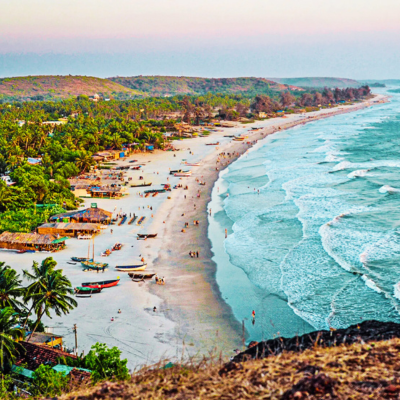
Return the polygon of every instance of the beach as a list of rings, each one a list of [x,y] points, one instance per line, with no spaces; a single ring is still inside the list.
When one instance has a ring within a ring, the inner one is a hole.
[[[83,282],[112,279],[120,275],[121,281],[117,287],[103,290],[100,294],[78,299],[79,306],[67,316],[44,320],[45,325],[53,328],[54,333],[63,335],[65,345],[69,348],[74,347],[73,325],[78,324],[78,349],[86,354],[94,343],[102,342],[110,346],[117,346],[128,360],[128,366],[132,369],[144,364],[152,364],[164,359],[178,360],[183,357],[221,354],[225,357],[233,355],[233,350],[243,346],[243,335],[241,323],[236,320],[230,308],[222,297],[215,279],[216,270],[208,234],[209,205],[212,191],[221,171],[246,152],[256,143],[275,132],[342,113],[355,111],[386,100],[385,96],[379,95],[367,102],[307,113],[306,117],[297,114],[248,124],[237,124],[232,128],[221,128],[207,137],[188,139],[173,142],[176,152],[160,151],[132,154],[128,159],[115,161],[117,165],[125,165],[133,159],[143,166],[141,171],[128,170],[126,176],[136,182],[139,175],[144,176],[144,181],[152,183],[152,187],[160,188],[164,184],[189,186],[187,190],[180,188],[156,196],[144,198],[139,195],[145,188],[128,188],[129,194],[118,200],[100,199],[85,199],[84,207],[90,207],[92,202],[105,210],[145,216],[146,220],[142,226],[124,224],[108,227],[95,239],[95,257],[99,262],[101,253],[118,241],[124,244],[123,248],[104,260],[111,265],[105,273],[83,272],[80,265],[67,264],[72,256],[85,257],[88,250],[88,241],[72,239],[67,241],[67,248],[57,253],[16,254],[12,252],[2,252],[2,260],[19,272],[30,267],[33,260],[40,261],[49,256],[55,259],[75,287]],[[165,277],[165,285],[156,285],[154,280],[141,282],[132,282],[126,273],[115,271],[115,265],[138,263],[143,256],[148,264],[146,272],[156,271],[159,277]],[[168,171],[181,168],[192,170],[192,176],[180,178],[170,175]],[[157,233],[156,239],[136,240],[137,233]],[[242,142],[232,140],[230,136],[244,134],[248,137]],[[185,167],[182,160],[202,165]],[[190,251],[199,252],[199,256],[194,258],[189,256]],[[206,144],[220,142],[218,146]],[[197,226],[192,221],[200,221]],[[261,128],[255,131],[250,128]]]

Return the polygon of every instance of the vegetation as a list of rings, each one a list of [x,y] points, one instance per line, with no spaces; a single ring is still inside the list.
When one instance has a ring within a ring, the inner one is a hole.
[[[9,176],[14,185],[9,185],[0,179],[0,231],[29,232],[55,214],[76,208],[79,203],[70,190],[68,179],[89,171],[96,164],[92,156],[102,150],[119,150],[129,144],[136,150],[142,150],[148,145],[163,149],[169,139],[164,134],[171,133],[170,139],[181,136],[179,124],[183,122],[196,126],[207,124],[216,118],[234,121],[243,121],[275,116],[277,111],[293,112],[302,108],[310,111],[318,107],[334,106],[337,102],[361,99],[369,94],[369,88],[348,89],[299,91],[254,78],[246,78],[211,80],[196,78],[183,78],[178,82],[186,82],[194,93],[209,92],[199,96],[152,97],[127,100],[93,101],[84,95],[61,101],[36,101],[4,103],[0,105],[0,174]],[[218,90],[236,92],[229,94],[211,93]],[[176,79],[164,78],[168,85]],[[155,79],[149,79],[150,84]]]
[[[85,388],[60,396],[60,400],[77,399],[81,400],[108,399],[210,399],[243,399],[298,400],[335,399],[339,400],[390,399],[398,398],[400,391],[398,372],[400,364],[400,339],[369,344],[358,344],[329,348],[315,347],[300,353],[287,352],[260,360],[234,364],[228,368],[217,361],[173,367],[168,369],[146,368],[133,375],[130,382],[104,383],[93,388]]]
[[[112,81],[129,88],[143,92],[151,96],[166,96],[187,95],[196,96],[210,94],[244,94],[248,96],[253,96],[257,94],[266,94],[270,95],[274,92],[289,89],[286,85],[262,78],[247,77],[239,78],[221,78],[217,79],[211,78],[185,77],[161,76],[136,76],[132,77],[118,77],[108,78]]]
[[[120,360],[121,352],[117,347],[108,348],[104,343],[97,343],[92,346],[90,352],[85,356],[82,355],[76,359],[71,359],[63,357],[59,359],[60,364],[66,365],[73,367],[88,369],[91,371],[92,382],[95,383],[106,380],[126,380],[130,378],[130,374],[126,365],[128,359]]]
[[[57,372],[53,370],[51,366],[47,365],[42,365],[34,371],[34,376],[32,384],[29,388],[31,394],[36,397],[51,397],[62,394],[67,388],[69,384],[69,377],[64,375],[62,372]]]
[[[81,95],[93,96],[96,94],[106,97],[122,98],[127,97],[134,97],[143,95],[144,94],[120,85],[107,79],[83,76],[70,76],[34,76],[7,78],[0,79],[0,100],[30,100],[37,101],[72,98]]]
[[[322,88],[326,87],[331,88],[344,88],[348,87],[357,88],[361,86],[362,84],[356,80],[343,78],[321,77],[307,77],[303,78],[271,78],[275,81],[284,84],[293,85],[301,87],[314,88]]]

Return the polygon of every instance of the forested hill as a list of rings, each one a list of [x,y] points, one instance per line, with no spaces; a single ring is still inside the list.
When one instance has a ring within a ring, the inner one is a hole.
[[[343,78],[321,77],[305,77],[303,78],[270,78],[274,81],[284,84],[293,85],[301,87],[312,87],[316,88],[321,87],[335,88],[360,87],[362,84],[356,80]]]
[[[112,81],[95,77],[81,76],[72,76],[34,76],[6,78],[0,79],[0,98],[15,100],[45,100],[64,99],[80,95],[85,95],[92,96],[96,93],[104,97],[110,97],[123,98],[135,96],[143,94]]]
[[[210,78],[188,77],[158,76],[135,76],[133,77],[116,77],[108,78],[112,81],[132,89],[144,92],[151,96],[197,95],[203,95],[207,93],[233,94],[240,93],[245,93],[249,95],[265,94],[269,95],[273,92],[279,91],[287,89],[286,85],[278,83],[262,78],[247,77],[241,78]],[[298,89],[294,87],[290,89]]]

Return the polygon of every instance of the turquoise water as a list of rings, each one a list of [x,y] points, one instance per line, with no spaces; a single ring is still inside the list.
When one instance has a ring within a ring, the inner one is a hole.
[[[338,328],[369,319],[400,322],[400,248],[400,94],[391,93],[391,102],[359,111],[330,118],[278,133],[266,139],[233,164],[223,174],[214,189],[211,205],[215,212],[210,221],[209,233],[217,265],[217,279],[222,295],[239,321],[245,320],[249,339],[260,340],[278,334],[288,336],[316,329]],[[256,312],[256,322],[252,325],[250,315],[253,308]],[[222,236],[225,228],[229,230],[228,238],[223,241]]]

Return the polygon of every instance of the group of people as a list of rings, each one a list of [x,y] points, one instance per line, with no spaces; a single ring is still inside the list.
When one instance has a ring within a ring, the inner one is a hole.
[[[155,279],[156,284],[161,285],[165,285],[165,277],[159,278],[156,274]]]
[[[190,257],[193,258],[199,258],[199,253],[198,251],[194,252],[196,251],[190,251],[189,254]]]

